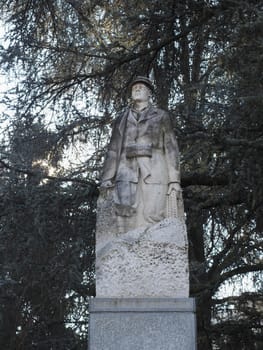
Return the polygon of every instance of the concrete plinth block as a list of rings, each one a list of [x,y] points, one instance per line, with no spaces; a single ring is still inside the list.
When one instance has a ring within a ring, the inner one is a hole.
[[[196,350],[196,333],[195,304],[194,299],[190,298],[94,298],[90,300],[89,350]]]

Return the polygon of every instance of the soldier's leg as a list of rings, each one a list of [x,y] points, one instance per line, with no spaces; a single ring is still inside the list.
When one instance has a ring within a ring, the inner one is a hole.
[[[143,183],[142,189],[142,193],[144,206],[143,214],[146,221],[153,224],[159,222],[165,218],[166,201],[167,193],[167,185],[159,184],[155,184]]]

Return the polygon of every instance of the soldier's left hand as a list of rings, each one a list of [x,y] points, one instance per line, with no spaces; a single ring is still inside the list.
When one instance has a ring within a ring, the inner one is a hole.
[[[170,183],[168,186],[167,196],[168,195],[170,195],[173,190],[180,193],[182,192],[182,189],[179,183]]]

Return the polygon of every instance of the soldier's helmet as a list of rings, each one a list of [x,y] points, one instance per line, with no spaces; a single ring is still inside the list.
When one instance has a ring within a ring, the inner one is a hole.
[[[137,83],[142,83],[148,87],[151,91],[153,94],[154,92],[154,86],[152,81],[147,77],[141,76],[137,76],[132,82],[130,86],[130,88]]]

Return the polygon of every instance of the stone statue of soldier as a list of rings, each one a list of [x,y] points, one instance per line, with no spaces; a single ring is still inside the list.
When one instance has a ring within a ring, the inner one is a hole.
[[[113,191],[113,195],[119,231],[124,232],[143,226],[150,226],[168,217],[183,217],[183,211],[182,192],[180,184],[179,153],[177,142],[168,113],[161,109],[155,107],[150,103],[154,89],[152,81],[146,77],[139,76],[131,83],[131,94],[132,104],[116,119],[103,169],[101,181],[101,191]]]

